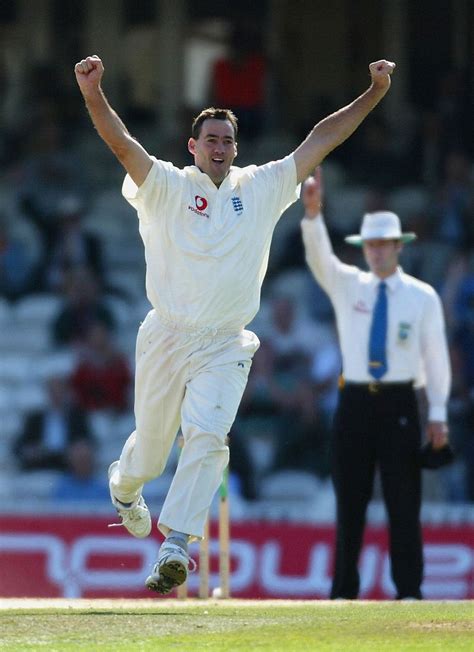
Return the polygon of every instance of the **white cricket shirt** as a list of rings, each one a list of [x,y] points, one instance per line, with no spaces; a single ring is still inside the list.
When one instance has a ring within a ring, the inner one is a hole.
[[[232,167],[219,188],[195,165],[179,169],[170,163],[155,159],[144,183],[138,188],[127,174],[121,192],[138,213],[140,234],[145,246],[147,295],[153,307],[166,319],[190,329],[209,328],[239,330],[251,321],[259,309],[261,286],[266,272],[272,235],[277,222],[283,211],[298,198],[297,175],[294,160],[292,155],[261,166]]]
[[[451,373],[441,301],[432,287],[405,273],[400,268],[391,276],[383,280],[387,283],[388,314],[387,354],[388,370],[380,382],[396,382],[413,380],[417,386],[425,385],[429,406],[429,419],[433,421],[446,421],[446,408],[451,382]],[[365,272],[356,267],[342,263],[334,254],[322,215],[312,220],[302,219],[302,229],[308,265],[319,283],[331,299],[334,307],[343,362],[343,374],[347,382],[372,382],[373,378],[368,371],[368,348],[370,327],[380,279],[370,272]]]

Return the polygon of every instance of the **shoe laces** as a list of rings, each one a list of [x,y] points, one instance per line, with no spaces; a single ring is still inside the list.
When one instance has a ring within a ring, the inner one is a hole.
[[[160,552],[156,566],[158,568],[162,563],[166,563],[168,558],[172,555],[177,554],[186,558],[188,568],[188,572],[192,573],[196,571],[197,567],[197,563],[181,546],[171,543],[164,543],[161,548]]]
[[[118,527],[125,526],[127,522],[134,521],[139,521],[146,516],[147,509],[143,502],[139,501],[134,507],[126,508],[120,508],[116,506],[116,509],[118,514],[122,520],[120,523],[114,523],[108,524],[108,527]]]

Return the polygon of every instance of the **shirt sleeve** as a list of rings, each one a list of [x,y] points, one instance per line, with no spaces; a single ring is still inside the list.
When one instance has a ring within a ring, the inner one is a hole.
[[[447,422],[447,406],[451,385],[451,372],[443,312],[441,302],[436,292],[432,290],[427,299],[422,321],[420,334],[421,338],[421,349],[426,379],[426,393],[429,407],[428,416],[428,421],[438,421]]]
[[[136,209],[139,219],[145,222],[150,222],[157,218],[159,214],[159,205],[165,205],[168,199],[176,188],[179,175],[179,170],[170,163],[158,160],[152,156],[152,166],[144,182],[138,187],[127,173],[122,186],[122,194],[127,201]]]
[[[357,268],[343,263],[335,256],[325,224],[322,215],[320,214],[314,219],[303,218],[301,225],[306,258],[308,265],[317,281],[332,299],[335,298],[336,293],[341,290],[341,280],[351,278],[358,273]]]
[[[267,216],[272,216],[274,225],[278,221],[284,211],[299,198],[300,190],[300,184],[297,183],[297,173],[293,155],[291,154],[280,160],[269,162],[269,163],[251,168],[251,177],[257,182],[256,189],[262,209],[261,213]]]

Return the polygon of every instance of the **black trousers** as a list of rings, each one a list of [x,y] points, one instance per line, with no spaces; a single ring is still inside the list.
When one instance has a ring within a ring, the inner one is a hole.
[[[362,544],[367,506],[372,496],[375,470],[380,469],[382,489],[389,522],[391,573],[400,600],[405,597],[422,598],[420,588],[423,576],[422,537],[420,519],[421,495],[421,470],[419,464],[419,452],[421,441],[421,430],[416,395],[410,383],[380,385],[373,390],[370,386],[347,383],[340,393],[338,408],[335,415],[332,448],[332,473],[337,503],[337,524],[335,562],[331,598],[356,599],[359,591],[358,561]]]

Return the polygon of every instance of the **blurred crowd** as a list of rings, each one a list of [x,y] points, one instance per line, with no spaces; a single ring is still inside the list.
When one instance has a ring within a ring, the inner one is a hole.
[[[35,79],[28,89],[36,110],[0,135],[0,312],[3,316],[0,354],[29,367],[30,378],[42,385],[41,399],[26,401],[10,431],[8,464],[19,474],[48,469],[60,473],[50,495],[56,499],[106,499],[105,465],[128,432],[103,434],[101,414],[113,430],[117,415],[133,426],[133,337],[146,312],[142,252],[133,213],[119,203],[120,171],[89,126],[78,94],[74,101]],[[323,170],[325,181],[325,215],[337,253],[347,263],[363,264],[359,252],[344,246],[343,235],[357,230],[364,211],[389,208],[398,212],[405,228],[416,231],[419,240],[403,255],[403,269],[434,285],[443,299],[453,368],[453,385],[449,411],[452,442],[457,455],[454,465],[437,473],[433,499],[462,503],[474,501],[474,144],[464,144],[470,129],[462,81],[454,70],[440,76],[437,100],[429,110],[412,106],[409,120],[389,125],[381,112],[375,112],[349,142],[328,158]],[[251,325],[261,340],[239,414],[231,434],[231,467],[235,489],[247,501],[258,500],[263,480],[278,471],[298,470],[326,482],[329,476],[330,426],[336,399],[340,362],[331,304],[306,270],[299,227],[302,209],[297,202],[277,227],[260,313]],[[208,40],[207,76],[182,111],[186,114],[200,108],[191,104],[205,99],[234,108],[241,122],[241,165],[251,162],[254,151],[270,159],[282,154],[271,140],[265,108],[266,62],[255,34],[243,40],[241,31],[224,49],[210,34],[195,34],[189,45],[198,50]],[[48,333],[43,345],[13,344],[14,315],[28,319],[29,341],[40,337],[39,305],[52,306],[43,320]],[[47,373],[34,373],[37,360],[54,359],[57,353],[69,362],[60,369],[51,364]],[[10,369],[0,363],[0,391],[7,395]],[[288,140],[298,142],[300,125],[293,131],[287,122]],[[6,399],[0,405],[2,415],[14,409]],[[74,102],[82,117],[77,122],[70,107]],[[136,111],[137,128],[145,130]]]

